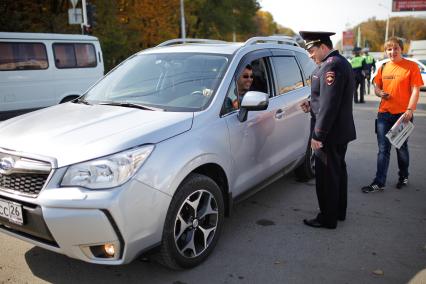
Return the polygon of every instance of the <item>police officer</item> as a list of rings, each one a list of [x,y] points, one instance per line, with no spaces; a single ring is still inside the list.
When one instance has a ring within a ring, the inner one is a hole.
[[[361,48],[357,47],[356,46],[353,50],[354,57],[351,60],[352,69],[353,69],[355,77],[355,83],[354,100],[355,103],[364,103],[365,85],[365,74],[367,66],[365,60],[361,55]],[[359,89],[359,101],[358,98],[358,87]]]
[[[316,218],[303,220],[306,225],[317,228],[327,228],[332,229],[336,228],[338,220],[345,221],[347,204],[347,174],[345,158],[348,143],[356,138],[356,132],[353,118],[352,101],[354,90],[354,76],[350,63],[333,48],[330,36],[336,34],[329,32],[321,32],[301,31],[300,34],[306,42],[305,48],[318,66],[312,75],[311,96],[311,101],[303,103],[301,107],[306,112],[310,111],[312,117],[311,122],[312,130],[311,147],[315,152],[316,190],[320,211]]]
[[[374,73],[375,71],[375,60],[373,56],[369,55],[369,50],[368,48],[364,48],[363,52],[364,52],[363,56],[365,60],[366,65],[366,69],[365,76],[367,83],[367,93],[370,94],[370,87],[371,73]]]

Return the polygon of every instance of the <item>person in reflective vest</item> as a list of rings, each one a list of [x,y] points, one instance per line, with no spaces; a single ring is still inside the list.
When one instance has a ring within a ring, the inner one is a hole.
[[[370,94],[370,86],[371,74],[375,72],[375,60],[373,56],[369,55],[369,50],[370,49],[366,48],[362,51],[364,51],[364,55],[363,56],[365,60],[366,64],[366,69],[365,76],[367,84],[366,86],[367,88],[367,93]]]
[[[352,67],[355,77],[355,81],[354,102],[356,103],[361,102],[359,103],[364,103],[365,85],[365,74],[366,66],[365,59],[360,55],[361,49],[362,48],[356,47],[353,50],[354,57],[351,59],[351,63]],[[358,97],[358,87],[359,89],[359,100]]]

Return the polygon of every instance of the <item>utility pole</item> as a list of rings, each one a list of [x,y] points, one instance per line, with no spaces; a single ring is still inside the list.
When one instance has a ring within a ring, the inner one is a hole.
[[[89,26],[88,25],[87,15],[87,11],[86,0],[82,0],[82,9],[83,19],[83,23],[81,24],[82,34],[86,33],[85,32],[85,27]]]
[[[185,22],[184,7],[184,0],[180,0],[180,4],[181,20],[181,36],[184,41],[186,38]],[[86,0],[82,0],[84,1]]]
[[[386,28],[385,37],[385,41],[386,43],[388,39],[389,25],[389,20],[390,16],[388,15],[386,23]]]
[[[361,30],[359,25],[357,35],[357,47],[361,47]]]
[[[383,8],[387,10],[388,12],[388,14],[386,22],[385,40],[386,43],[388,39],[389,29],[390,14],[389,13],[390,9],[386,6],[381,3],[378,4],[378,5]]]

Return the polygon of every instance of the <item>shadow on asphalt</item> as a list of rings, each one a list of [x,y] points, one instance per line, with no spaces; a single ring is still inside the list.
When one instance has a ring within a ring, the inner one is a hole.
[[[178,280],[181,271],[174,271],[166,268],[160,265],[155,262],[143,259],[135,259],[131,264],[116,266],[100,265],[87,263],[79,260],[69,258],[66,256],[37,247],[34,247],[25,253],[25,260],[33,275],[41,279],[50,283],[114,283],[120,283],[131,280],[134,283],[151,283],[154,275],[160,276],[166,274],[170,277],[171,281],[168,283],[185,283]],[[145,278],[149,275],[150,279]]]

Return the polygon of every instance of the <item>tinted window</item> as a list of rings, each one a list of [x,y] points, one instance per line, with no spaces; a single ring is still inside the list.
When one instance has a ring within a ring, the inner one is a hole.
[[[294,57],[274,57],[272,58],[274,65],[275,71],[278,83],[278,91],[280,95],[302,87],[303,87],[303,82],[300,70],[298,65]]]
[[[53,46],[54,55],[55,59],[55,64],[57,68],[79,68],[96,67],[97,63],[96,58],[95,48],[92,44],[72,43],[55,43]]]
[[[47,58],[46,47],[41,43],[20,43],[0,42],[0,71],[21,70],[35,70],[44,69],[48,68],[48,62]]]
[[[312,73],[316,67],[315,63],[305,54],[299,53],[297,53],[297,57],[302,67],[307,83],[309,86],[311,83],[311,77]]]

